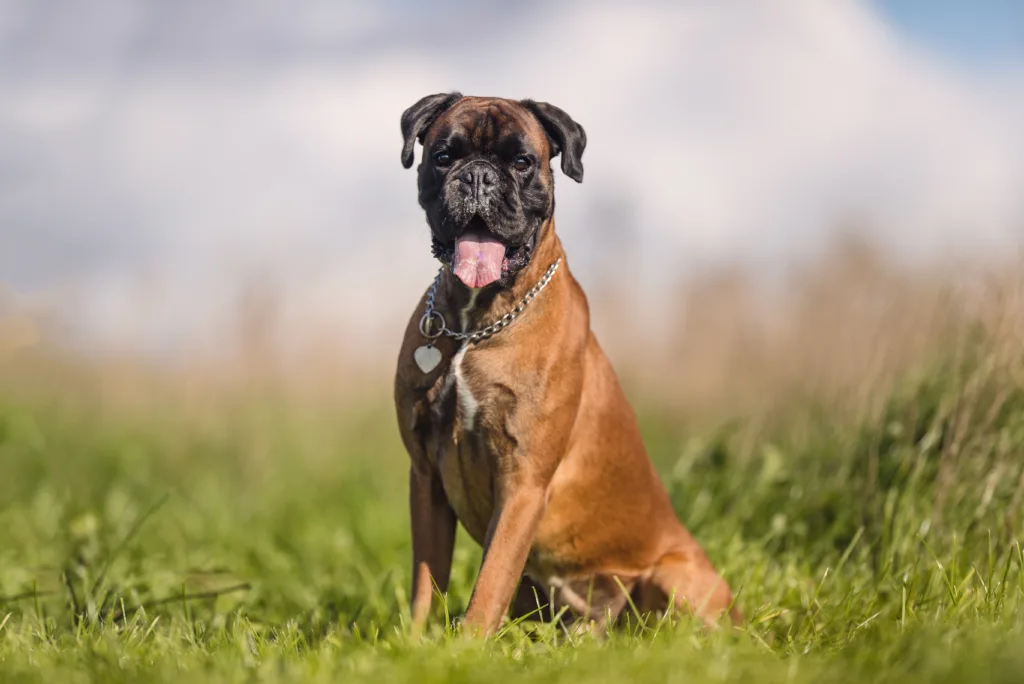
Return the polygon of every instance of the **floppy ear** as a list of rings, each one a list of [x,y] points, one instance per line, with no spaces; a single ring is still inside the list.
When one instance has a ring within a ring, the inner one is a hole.
[[[553,105],[542,102],[536,102],[528,99],[521,102],[532,113],[542,125],[551,143],[551,156],[562,153],[561,168],[563,173],[578,182],[582,182],[583,174],[582,156],[586,145],[586,134],[582,126],[576,122],[563,110]]]
[[[409,168],[413,165],[415,143],[417,139],[422,143],[428,129],[441,114],[463,97],[457,92],[430,95],[422,98],[404,112],[401,118],[401,129],[404,140],[402,152],[402,163],[405,168]]]

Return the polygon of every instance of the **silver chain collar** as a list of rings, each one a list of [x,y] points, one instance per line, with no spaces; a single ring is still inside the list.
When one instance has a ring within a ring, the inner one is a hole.
[[[474,343],[493,335],[512,323],[546,286],[557,270],[561,261],[560,256],[546,271],[534,287],[529,290],[517,306],[493,323],[481,329],[471,332],[456,332],[449,329],[442,314],[434,309],[434,301],[437,289],[444,270],[442,265],[427,295],[426,304],[426,311],[419,323],[419,330],[426,339],[432,340],[444,335],[460,341],[467,341]],[[440,322],[440,327],[436,332],[432,332],[432,323],[435,318]]]

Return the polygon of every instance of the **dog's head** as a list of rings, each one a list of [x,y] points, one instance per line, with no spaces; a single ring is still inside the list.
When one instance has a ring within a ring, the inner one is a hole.
[[[586,143],[585,130],[560,108],[541,102],[462,96],[458,93],[443,93],[424,97],[404,112],[400,123],[404,139],[402,162],[407,169],[413,165],[415,144],[418,139],[425,149],[418,170],[419,203],[425,211],[432,233],[434,254],[469,287],[476,288],[496,283],[505,288],[528,263],[542,227],[554,211],[554,182],[549,160],[560,153],[562,172],[581,183],[584,171],[581,160]]]

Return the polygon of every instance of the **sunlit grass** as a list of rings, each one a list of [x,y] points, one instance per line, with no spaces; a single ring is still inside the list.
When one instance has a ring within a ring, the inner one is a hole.
[[[898,383],[880,410],[849,417],[819,404],[795,402],[769,420],[698,428],[655,409],[640,412],[645,438],[681,516],[734,587],[747,620],[741,628],[705,631],[680,616],[631,616],[617,629],[586,633],[535,623],[511,624],[489,643],[462,639],[453,623],[465,609],[480,558],[479,549],[460,532],[451,588],[424,637],[411,637],[408,626],[409,548],[405,457],[388,403],[367,401],[361,410],[295,404],[282,397],[215,403],[201,411],[173,402],[150,412],[124,413],[95,400],[47,401],[42,394],[9,385],[0,396],[0,680],[74,681],[437,681],[1015,681],[1024,665],[1024,556],[1020,544],[1024,430],[1024,394],[1015,369],[980,352],[956,355]]]

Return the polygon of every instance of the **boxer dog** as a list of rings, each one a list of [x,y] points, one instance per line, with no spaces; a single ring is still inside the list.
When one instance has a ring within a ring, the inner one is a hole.
[[[473,633],[494,634],[511,608],[513,617],[559,613],[598,624],[620,614],[630,599],[640,612],[667,610],[669,601],[712,624],[726,611],[739,620],[729,587],[676,516],[667,493],[646,453],[634,414],[590,326],[587,299],[571,273],[554,224],[554,179],[549,160],[560,154],[563,174],[582,182],[585,129],[561,109],[548,103],[443,93],[423,97],[401,115],[402,166],[412,167],[417,140],[424,148],[418,171],[418,199],[431,230],[433,253],[443,266],[412,314],[399,355],[394,396],[401,435],[410,457],[410,500],[413,556],[412,613],[414,629],[420,631],[429,613],[434,590],[447,591],[457,522],[483,547],[483,560],[463,623]]]

